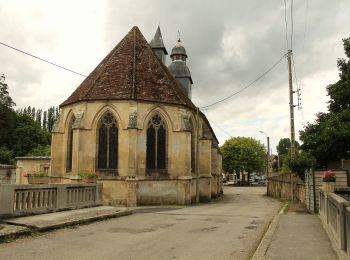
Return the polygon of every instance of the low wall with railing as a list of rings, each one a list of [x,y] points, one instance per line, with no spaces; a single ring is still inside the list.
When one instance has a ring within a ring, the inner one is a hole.
[[[328,234],[330,238],[337,246],[341,250],[350,257],[350,211],[349,202],[343,198],[334,193],[330,192],[326,192],[321,189],[319,191],[319,215]]]
[[[4,217],[19,216],[38,213],[44,213],[70,209],[74,209],[86,207],[102,205],[102,193],[103,183],[92,183],[87,184],[81,183],[77,184],[49,184],[27,185],[0,185],[0,217]]]

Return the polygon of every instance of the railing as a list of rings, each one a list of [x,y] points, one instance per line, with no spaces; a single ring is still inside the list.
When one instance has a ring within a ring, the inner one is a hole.
[[[350,223],[350,213],[349,202],[343,198],[334,193],[330,192],[326,192],[320,189],[319,194],[319,201],[320,217],[331,239],[335,242],[339,249],[344,250],[350,258],[350,231],[349,227]]]
[[[83,204],[88,203],[92,203],[95,201],[96,187],[71,187],[67,188],[67,205]]]
[[[14,207],[14,212],[31,211],[35,210],[50,209],[54,209],[56,206],[56,200],[57,192],[55,188],[40,189],[40,188],[33,189],[19,190],[15,190]]]
[[[30,214],[51,212],[55,211],[101,205],[102,203],[102,183],[93,183],[85,184],[55,184],[33,185],[0,185],[0,217],[24,215]]]

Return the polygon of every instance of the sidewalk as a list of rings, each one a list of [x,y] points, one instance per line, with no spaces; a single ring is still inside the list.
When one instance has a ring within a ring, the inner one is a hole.
[[[132,214],[132,210],[125,208],[120,207],[120,208],[108,206],[98,206],[100,207],[95,207],[51,213],[30,216],[14,218],[10,219],[5,219],[1,220],[0,225],[0,240],[7,237],[12,236],[17,236],[30,233],[34,231],[44,231],[61,227],[78,224],[115,217],[123,216]]]
[[[331,242],[326,233],[318,216],[310,214],[303,208],[299,204],[291,203],[282,211],[275,217],[270,226],[253,257],[253,259],[267,259],[271,260],[290,259],[310,260],[315,259],[334,260],[339,259],[332,246]]]

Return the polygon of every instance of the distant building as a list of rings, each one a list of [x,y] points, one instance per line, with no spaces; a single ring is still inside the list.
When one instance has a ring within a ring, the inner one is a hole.
[[[186,63],[186,51],[179,41],[172,50],[169,70],[165,65],[167,51],[164,45],[159,27],[149,45],[137,27],[133,28],[100,63],[70,96],[60,105],[61,113],[52,132],[51,175],[61,177],[67,181],[77,179],[78,174],[85,171],[96,172],[103,183],[104,201],[113,205],[122,204],[131,206],[149,204],[189,204],[195,201],[196,192],[195,165],[195,157],[198,152],[200,177],[199,184],[200,201],[208,201],[220,195],[221,156],[218,150],[218,141],[205,115],[201,113],[198,124],[196,120],[196,108],[190,99],[193,81]],[[196,131],[199,127],[199,150],[196,149]]]

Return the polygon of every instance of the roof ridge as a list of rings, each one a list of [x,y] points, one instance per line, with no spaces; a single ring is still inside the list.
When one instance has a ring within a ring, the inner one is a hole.
[[[134,31],[135,31],[135,27],[137,28],[135,25],[124,37],[110,52],[99,64],[94,70],[104,63],[105,60],[107,60],[106,64],[103,64],[103,69],[101,69],[101,70],[95,78],[86,92],[84,96],[85,98],[87,95],[94,86],[94,83],[97,81],[101,74],[106,71],[107,65],[111,63],[111,61],[110,57],[114,55],[119,49],[119,47],[121,47],[126,44],[126,39],[131,32]],[[109,78],[108,80],[111,82]],[[84,80],[83,82],[80,84],[83,84]],[[90,76],[89,74],[88,78]]]
[[[123,38],[108,54],[88,76],[60,106],[61,107],[81,101],[98,100],[138,100],[185,106],[194,110],[194,105],[181,88],[180,84],[173,76],[163,62],[161,62],[139,29],[135,25]]]

